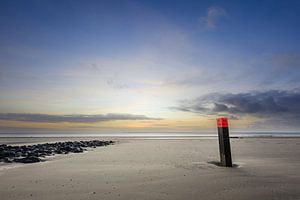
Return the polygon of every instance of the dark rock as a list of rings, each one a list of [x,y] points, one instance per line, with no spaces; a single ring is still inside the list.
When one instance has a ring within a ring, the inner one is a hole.
[[[24,146],[26,145],[20,146],[14,146],[0,145],[0,162],[4,162],[9,163],[13,162],[28,163],[40,162],[42,160],[38,157],[44,157],[57,154],[80,153],[81,153],[87,150],[87,148],[94,148],[115,143],[112,141],[107,141],[94,140],[90,141],[78,141],[70,142],[72,141],[64,142],[49,143],[32,145]]]
[[[83,151],[83,149],[79,147],[77,149],[76,147],[73,151],[73,153],[82,153]]]
[[[22,156],[22,152],[18,151],[15,153],[15,157],[21,157]]]
[[[1,157],[15,157],[16,155],[14,151],[9,150],[5,150],[0,153],[1,155]]]
[[[11,158],[5,158],[3,159],[5,163],[12,163],[13,161],[13,159]]]
[[[41,159],[35,156],[31,156],[27,157],[18,159],[14,159],[14,162],[27,163],[32,163],[41,162]]]

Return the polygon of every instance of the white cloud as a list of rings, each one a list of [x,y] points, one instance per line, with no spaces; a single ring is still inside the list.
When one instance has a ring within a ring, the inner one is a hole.
[[[200,18],[200,21],[204,23],[207,27],[208,28],[213,29],[217,27],[217,24],[220,19],[220,18],[228,16],[228,14],[224,8],[215,6],[211,6],[213,7],[208,8],[207,15]]]

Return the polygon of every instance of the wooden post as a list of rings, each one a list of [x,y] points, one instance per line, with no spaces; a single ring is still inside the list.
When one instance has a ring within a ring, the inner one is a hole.
[[[219,146],[220,156],[220,161],[222,166],[227,167],[232,167],[232,160],[231,155],[230,142],[228,124],[228,119],[224,117],[221,117],[217,119],[218,131]]]

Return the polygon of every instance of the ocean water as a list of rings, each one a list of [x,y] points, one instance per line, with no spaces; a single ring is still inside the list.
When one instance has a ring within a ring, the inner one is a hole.
[[[22,137],[37,138],[44,137],[42,138],[49,137],[102,137],[123,138],[130,138],[153,139],[181,139],[214,138],[218,136],[217,132],[208,132],[210,131],[204,132],[105,132],[107,133],[99,132],[52,132],[46,131],[48,132],[26,132],[20,133],[8,132],[4,132],[0,133],[0,137]],[[254,132],[234,131],[230,131],[230,137],[240,137],[244,138],[259,137],[276,137],[274,138],[281,137],[300,137],[300,132],[282,132],[262,131]]]

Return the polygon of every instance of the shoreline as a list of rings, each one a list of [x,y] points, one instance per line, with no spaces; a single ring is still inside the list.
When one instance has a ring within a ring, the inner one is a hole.
[[[26,145],[33,144],[31,145],[38,144],[44,142],[58,142],[72,140],[97,140],[101,139],[106,140],[112,140],[116,142],[120,141],[141,140],[214,140],[218,141],[218,136],[212,137],[206,137],[202,136],[198,137],[150,137],[152,136],[146,137],[110,137],[96,136],[98,137],[93,136],[81,137],[72,136],[66,137],[63,136],[59,137],[0,137],[0,146],[1,144],[12,145]],[[285,139],[296,139],[296,140],[300,139],[300,137],[261,137],[263,136],[257,137],[242,137],[230,136],[231,141],[232,140],[239,139],[272,139],[276,140]]]

